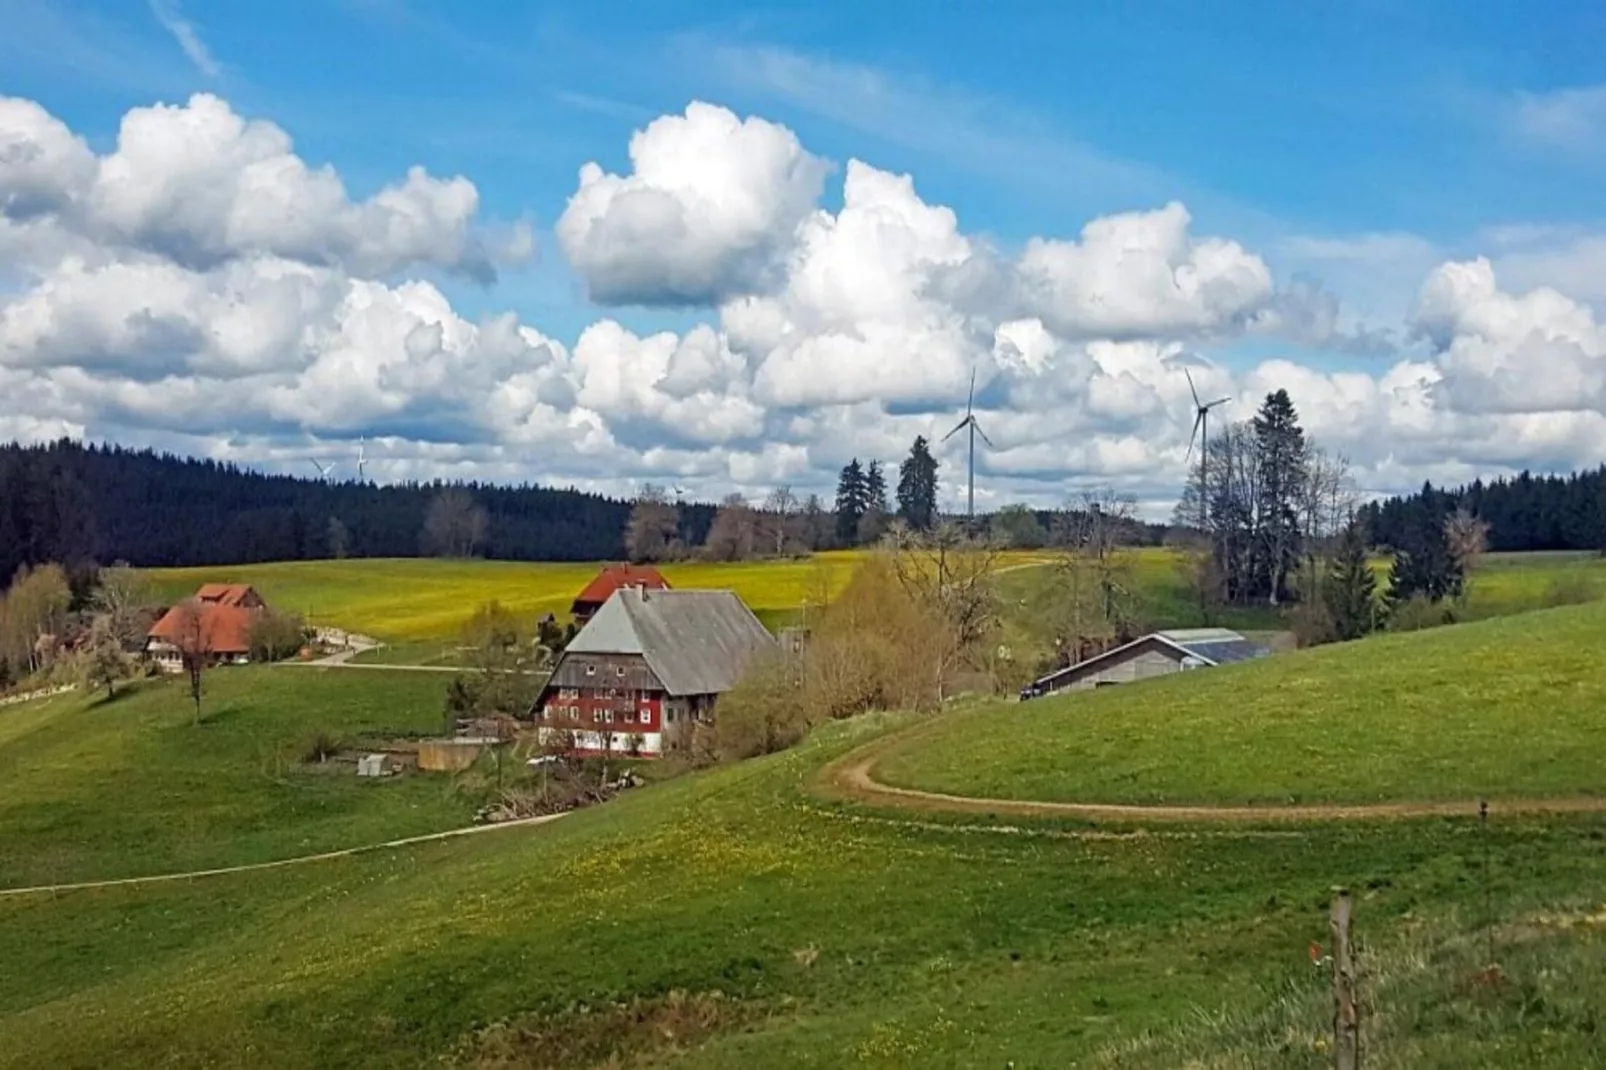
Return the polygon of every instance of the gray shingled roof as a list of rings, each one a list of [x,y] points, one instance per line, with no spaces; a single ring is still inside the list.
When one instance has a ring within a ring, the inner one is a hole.
[[[775,646],[775,640],[734,592],[719,590],[651,590],[619,588],[566,647],[566,653],[641,654],[671,695],[682,696],[729,691],[755,653]]]

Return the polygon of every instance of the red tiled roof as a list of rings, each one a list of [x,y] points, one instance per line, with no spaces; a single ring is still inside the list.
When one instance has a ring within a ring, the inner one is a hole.
[[[640,587],[651,590],[669,589],[670,585],[654,567],[629,565],[605,566],[576,598],[573,605],[576,610],[586,606],[597,607],[604,603],[621,587]]]
[[[252,600],[253,590],[249,585],[236,584],[210,583],[202,586],[195,596],[198,601],[205,603],[215,603],[227,606],[238,606]]]
[[[249,652],[249,633],[252,625],[265,607],[250,585],[209,583],[199,589],[193,599],[200,613],[199,643],[206,652],[225,655],[242,654]],[[170,608],[151,628],[147,637],[178,646],[195,639],[193,632],[187,636],[186,606],[181,605]]]
[[[249,651],[249,634],[251,626],[261,611],[213,602],[204,602],[199,605],[200,623],[199,643],[205,652],[216,654],[243,654]],[[181,647],[193,637],[182,634],[186,631],[185,607],[176,606],[166,612],[151,628],[148,637]]]

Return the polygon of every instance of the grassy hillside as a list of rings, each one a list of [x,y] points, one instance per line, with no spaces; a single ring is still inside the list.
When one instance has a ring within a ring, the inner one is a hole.
[[[869,719],[837,726],[789,754],[655,786],[538,829],[522,829],[276,873],[0,902],[0,1065],[423,1065],[443,1056],[464,1066],[901,1066],[1066,1066],[1104,1057],[1150,1033],[1162,1036],[1202,1008],[1258,1008],[1271,994],[1311,987],[1307,944],[1326,937],[1324,901],[1336,882],[1364,889],[1360,925],[1379,941],[1405,916],[1481,909],[1478,842],[1466,822],[1252,831],[1181,830],[1110,834],[1050,822],[1025,828],[880,814],[815,802],[805,789],[820,764],[893,721]],[[1599,820],[1502,822],[1490,835],[1491,903],[1507,918],[1597,893],[1606,874]],[[1586,1066],[1597,1037],[1571,1026],[1554,1036],[1555,1050]],[[1321,1065],[1313,1047],[1286,1051],[1283,1066]],[[1543,992],[1542,961],[1517,979]]]
[[[175,680],[146,682],[106,703],[101,696],[71,695],[0,709],[0,887],[128,876],[268,860],[454,827],[468,822],[470,807],[443,779],[423,777],[360,781],[351,768],[302,764],[308,743],[320,731],[341,739],[438,731],[446,679],[444,675],[250,667],[214,671],[207,676],[202,721],[196,726],[185,683]]]
[[[1606,794],[1606,672],[1601,672],[1599,637],[1606,632],[1606,604],[1598,603],[1415,633],[1385,636],[1125,686],[989,707],[946,721],[881,764],[877,776],[886,783],[966,795],[1066,801],[1223,803],[1465,798],[1490,795]]]

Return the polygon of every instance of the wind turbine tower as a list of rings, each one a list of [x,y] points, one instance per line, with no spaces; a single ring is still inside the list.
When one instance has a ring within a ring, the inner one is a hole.
[[[356,463],[357,481],[361,483],[365,482],[365,438],[360,438],[357,452]]]
[[[967,520],[972,529],[974,525],[974,488],[976,445],[976,436],[980,436],[987,446],[995,448],[991,441],[979,427],[973,411],[975,376],[973,368],[965,416],[941,441],[946,441],[962,430],[968,430],[968,465]]]
[[[1201,454],[1200,469],[1200,506],[1201,532],[1208,529],[1207,453],[1208,445],[1208,414],[1211,409],[1230,402],[1231,397],[1223,397],[1207,403],[1202,403],[1188,371],[1184,368],[1184,373],[1188,381],[1195,408],[1196,415],[1190,439],[1185,465],[1191,460],[1191,454],[1196,440]]]

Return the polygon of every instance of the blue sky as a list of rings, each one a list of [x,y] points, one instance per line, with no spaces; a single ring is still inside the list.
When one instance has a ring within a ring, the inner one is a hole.
[[[483,220],[532,224],[539,254],[486,289],[426,264],[412,273],[437,283],[466,320],[505,310],[567,346],[604,317],[640,333],[714,322],[711,308],[593,304],[552,232],[587,161],[628,176],[630,134],[698,99],[781,125],[834,167],[818,203],[838,211],[847,160],[913,176],[921,200],[954,209],[963,232],[1014,255],[1034,237],[1072,239],[1093,218],[1186,203],[1194,234],[1228,237],[1264,260],[1280,291],[1299,278],[1334,294],[1347,332],[1413,337],[1409,316],[1425,274],[1439,263],[1491,256],[1504,283],[1509,259],[1517,293],[1544,283],[1591,309],[1603,286],[1567,275],[1592,266],[1606,169],[1605,6],[1587,3],[1120,4],[892,3],[763,7],[732,3],[442,4],[397,0],[274,4],[0,2],[0,93],[36,101],[104,155],[115,148],[119,121],[131,109],[212,92],[241,114],[277,123],[310,165],[331,164],[359,200],[417,167],[474,182]],[[1300,336],[1216,333],[1185,341],[1235,375],[1280,358],[1323,372],[1353,369],[1378,378],[1398,353]]]

